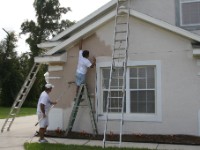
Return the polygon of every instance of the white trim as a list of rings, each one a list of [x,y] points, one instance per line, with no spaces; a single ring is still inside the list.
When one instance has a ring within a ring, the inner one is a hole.
[[[49,64],[48,69],[49,72],[60,71],[64,70],[64,67],[62,66],[56,65],[52,66],[50,65]]]
[[[34,62],[41,63],[65,63],[67,60],[67,52],[64,53],[60,55],[52,55],[42,56],[34,57]]]
[[[129,61],[127,62],[127,66],[137,66],[152,65],[156,66],[156,89],[156,110],[155,114],[131,114],[125,113],[124,116],[124,120],[129,121],[148,121],[161,122],[162,120],[162,108],[161,89],[161,62],[158,60],[151,60],[147,61]],[[97,79],[97,86],[98,84],[97,90],[97,97],[99,101],[98,104],[97,113],[98,111],[98,119],[101,120],[105,120],[105,113],[103,113],[103,106],[101,98],[100,98],[102,94],[100,89],[98,87],[101,87],[101,68],[104,67],[109,67],[111,64],[111,58],[108,57],[107,59],[98,58],[97,65],[96,63]],[[108,117],[114,119],[119,119],[121,115],[113,113],[112,114],[110,113]],[[128,82],[127,80],[127,85],[129,85]],[[127,104],[128,102],[130,100],[127,100]],[[129,111],[130,113],[130,110]]]
[[[54,47],[60,44],[62,41],[57,41],[55,42],[48,42],[37,44],[37,47],[42,48],[49,48]]]
[[[102,18],[98,20],[92,24],[88,26],[79,32],[75,34],[71,37],[60,44],[46,53],[46,55],[50,55],[54,53],[58,50],[62,49],[66,46],[70,47],[70,44],[74,44],[72,43],[79,39],[81,39],[81,37],[91,32],[100,26],[107,21],[114,17],[115,13],[115,11],[113,11],[109,13]]]
[[[156,19],[149,16],[141,13],[134,10],[130,10],[130,14],[135,17],[147,22],[151,23],[155,25],[166,29],[170,31],[183,36],[190,39],[195,40],[199,42],[200,42],[200,36],[198,35],[183,29],[172,25],[168,23],[161,20]]]
[[[47,52],[47,53],[45,54],[50,55],[61,49],[65,48],[63,47],[68,47],[73,46],[74,43],[85,36],[92,33],[92,31],[93,31],[104,23],[109,20],[115,16],[115,11],[112,11],[103,17],[92,24],[89,25],[82,30],[80,32],[76,33],[69,38],[64,41],[60,44],[48,51]],[[175,33],[190,39],[200,42],[200,36],[191,32],[185,30],[178,27],[172,25],[163,21],[153,18],[147,15],[141,13],[134,10],[130,10],[130,14],[133,16],[146,22],[148,22],[155,25],[168,30]]]

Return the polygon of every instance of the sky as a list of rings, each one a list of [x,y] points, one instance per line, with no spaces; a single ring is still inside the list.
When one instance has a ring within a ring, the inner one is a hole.
[[[3,28],[7,31],[14,31],[17,35],[21,32],[20,27],[23,22],[27,20],[35,20],[35,11],[33,7],[33,4],[34,0],[0,0],[0,41],[4,39],[7,35]],[[63,16],[63,19],[68,19],[72,21],[78,21],[82,19],[105,4],[112,0],[59,0],[61,7],[70,7],[72,11]],[[25,52],[28,52],[29,47],[28,46],[25,42],[25,40],[27,36],[22,35],[21,37],[17,36],[18,38],[17,46],[16,51],[17,51],[19,55]]]

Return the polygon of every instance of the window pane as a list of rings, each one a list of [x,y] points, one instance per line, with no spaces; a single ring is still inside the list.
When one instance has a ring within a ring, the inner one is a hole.
[[[103,68],[102,71],[102,88],[104,89],[108,89],[109,83],[110,73],[110,69],[108,68]]]
[[[151,91],[131,91],[131,92],[130,96],[131,94],[130,100],[131,98],[131,104],[130,109],[132,113],[155,113],[155,94],[154,90],[149,90]]]
[[[117,68],[112,72],[111,89],[121,89],[123,85],[123,69],[119,68]],[[110,70],[110,68],[103,68],[102,71],[102,85],[103,89],[108,89],[109,87]]]
[[[137,79],[130,79],[130,80],[129,84],[130,82],[130,88],[133,89],[137,89]]]
[[[137,88],[141,89],[145,89],[146,87],[146,79],[141,79],[137,80],[139,81],[139,87]]]
[[[154,66],[143,66],[145,67],[140,67],[130,68],[130,77],[130,82],[129,83],[130,89],[150,89],[155,88],[155,70]],[[135,73],[135,72],[138,72],[136,76]],[[135,76],[133,77],[131,77],[131,76]]]
[[[123,95],[121,91],[111,91],[111,97],[109,101],[110,101],[109,103],[108,112],[121,112],[122,102],[123,99],[122,98]],[[103,94],[103,111],[106,112],[107,98],[108,91],[104,91]],[[125,104],[124,106],[124,113],[125,111]]]
[[[182,25],[196,25],[200,24],[200,2],[183,2],[183,0],[181,5],[182,9]]]
[[[155,72],[155,66],[138,66],[134,67],[130,67],[128,68],[130,73],[128,78],[129,82],[129,88],[131,89],[128,89],[130,93],[130,112],[133,113],[155,113],[155,107],[156,109],[155,102]],[[122,86],[123,82],[123,70],[118,68],[116,68],[112,75],[111,92],[111,97],[109,100],[109,110],[107,111],[114,113],[120,113],[121,111],[122,101],[122,97],[123,95],[121,90],[116,87]],[[103,104],[103,112],[106,112],[106,106],[108,90],[110,73],[110,69],[108,68],[102,68],[102,76]],[[124,112],[126,112],[126,100],[125,98],[124,107]]]
[[[130,77],[137,77],[137,68],[130,68]]]
[[[144,67],[140,68],[138,70],[138,76],[141,77],[145,77],[146,76],[146,72]]]
[[[154,69],[156,68],[152,67],[147,67],[147,87],[148,89],[155,88],[155,73]]]

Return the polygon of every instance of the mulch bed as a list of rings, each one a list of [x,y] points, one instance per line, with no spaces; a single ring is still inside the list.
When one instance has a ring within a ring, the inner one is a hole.
[[[123,135],[122,139],[124,143],[125,142],[135,142],[148,143],[152,143],[169,144],[173,144],[192,145],[200,145],[200,138],[199,136],[185,135],[157,135],[139,134],[130,134],[128,135]],[[46,136],[51,137],[65,138],[76,139],[80,139],[99,140],[103,140],[103,135],[95,135],[89,134],[83,131],[84,132],[71,132],[66,135],[64,131],[60,131],[59,130],[55,131],[48,131]],[[107,140],[114,141],[119,141],[119,135],[111,134],[110,133],[107,137]]]

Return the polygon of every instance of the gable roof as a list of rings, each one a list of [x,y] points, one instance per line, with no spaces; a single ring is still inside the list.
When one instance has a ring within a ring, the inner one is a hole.
[[[57,51],[64,48],[69,48],[73,46],[79,40],[84,37],[88,36],[94,32],[96,28],[97,28],[105,23],[111,19],[115,17],[115,10],[112,8],[115,6],[116,2],[117,1],[113,0],[96,11],[91,15],[90,15],[79,22],[73,26],[69,29],[63,32],[52,39],[52,41],[55,40],[55,41],[60,39],[66,36],[70,37],[66,39],[61,42],[56,46],[50,50],[46,52],[46,55],[51,55],[55,53]],[[161,20],[153,18],[153,17],[147,15],[134,10],[130,10],[130,15],[134,17],[157,26],[165,29],[171,32],[173,32],[180,35],[195,41],[200,42],[200,36],[198,35],[178,27],[170,24]],[[95,18],[99,18],[96,21]],[[86,26],[83,28],[81,27]]]
[[[111,0],[111,1],[101,7],[86,17],[79,21],[75,24],[66,30],[57,35],[53,37],[50,41],[56,41],[63,38],[63,37],[68,36],[69,36],[74,33],[81,29],[82,27],[86,26],[96,20],[100,17],[104,15],[110,11],[111,9],[115,8],[116,4],[116,0]]]

